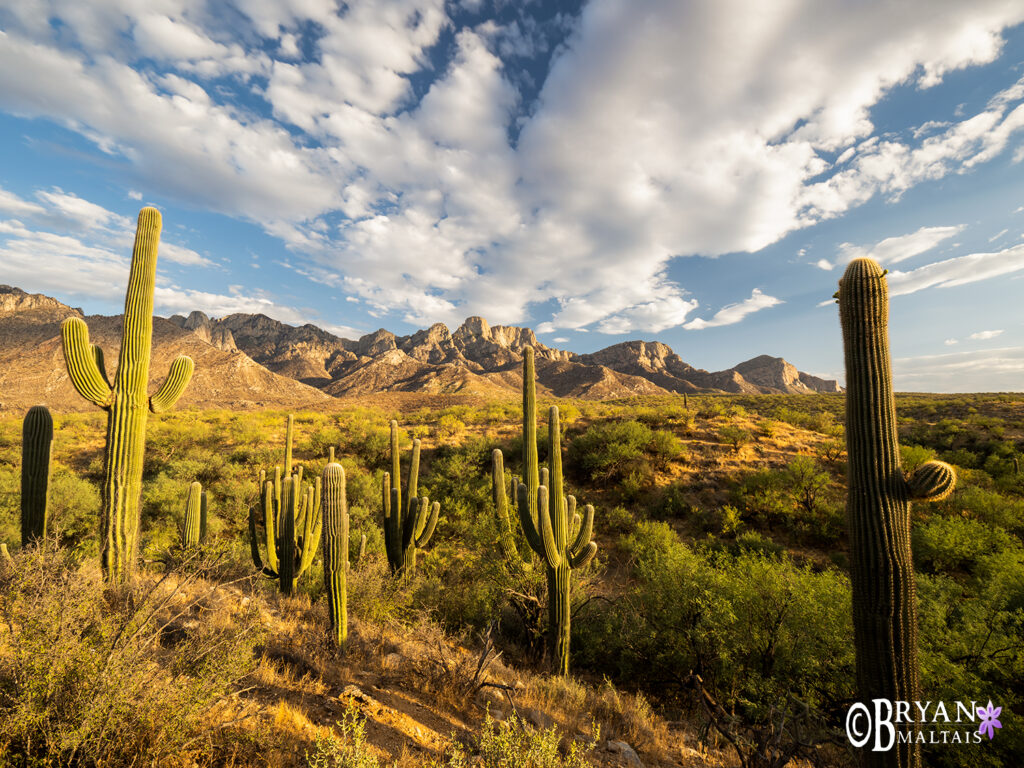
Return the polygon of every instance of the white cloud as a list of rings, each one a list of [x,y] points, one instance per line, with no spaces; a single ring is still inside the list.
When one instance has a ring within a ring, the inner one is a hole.
[[[1001,391],[1021,391],[1024,386],[1024,347],[1007,347],[1005,348],[899,358],[893,359],[893,373],[895,386],[902,391],[990,392]]]
[[[36,197],[44,202],[51,211],[73,223],[78,228],[90,229],[101,228],[125,228],[131,224],[130,220],[95,203],[65,192],[58,187],[50,191],[40,191],[36,193]]]
[[[553,344],[554,343],[567,343],[569,342],[569,338],[565,337],[556,337],[552,339]]]
[[[695,319],[685,324],[685,329],[698,330],[710,327],[729,325],[737,323],[744,319],[749,314],[783,303],[781,299],[764,294],[758,289],[754,289],[750,297],[742,302],[731,304],[724,307],[715,314],[711,320]]]
[[[0,40],[0,69],[21,75],[0,81],[0,107],[17,114],[54,120],[128,163],[143,188],[255,222],[293,248],[301,274],[344,288],[378,313],[397,312],[411,322],[453,321],[480,313],[499,323],[524,321],[534,305],[557,304],[550,327],[622,333],[683,324],[697,304],[666,270],[673,257],[759,250],[793,231],[841,214],[877,195],[896,196],[914,184],[970,169],[1002,152],[1024,125],[1023,94],[1006,88],[978,114],[949,125],[923,123],[915,137],[877,134],[870,109],[897,85],[933,86],[949,71],[992,61],[1002,49],[1001,29],[1024,20],[1024,7],[1008,0],[944,0],[865,7],[836,0],[769,3],[754,16],[740,0],[694,6],[670,1],[593,0],[583,6],[577,30],[557,54],[537,102],[526,105],[487,42],[523,55],[533,42],[456,29],[453,58],[435,73],[429,55],[449,24],[443,0],[352,1],[341,10],[330,0],[236,0],[230,13],[208,0],[161,0],[157,4],[40,2],[11,5]],[[890,264],[923,246],[906,243]],[[430,85],[420,103],[413,83]],[[179,251],[186,264],[204,257]]]
[[[889,271],[888,282],[891,295],[901,295],[913,293],[931,287],[953,287],[1012,273],[1024,269],[1024,243],[998,252],[976,253],[928,264],[908,272]]]
[[[949,338],[944,341],[944,344],[948,346],[952,346],[958,344],[959,342],[957,339],[953,338]]]
[[[839,259],[845,263],[857,258],[868,257],[877,261],[881,264],[893,264],[898,263],[933,249],[939,244],[964,230],[963,224],[955,226],[944,226],[922,227],[913,233],[887,238],[871,246],[857,246],[846,242],[839,246]]]
[[[17,215],[30,215],[43,213],[45,209],[41,206],[30,201],[25,200],[13,193],[0,187],[0,211]]]
[[[829,271],[833,269],[834,265],[826,259],[822,258],[815,263],[817,267],[823,270]]]
[[[999,232],[992,236],[988,238],[988,242],[993,242],[997,240],[1006,234],[1009,230],[1005,228]]]
[[[999,336],[1005,331],[1001,330],[990,330],[978,332],[971,334],[969,338],[973,340],[988,340]]]
[[[160,257],[185,266],[195,266],[210,267],[214,266],[213,262],[191,249],[163,240],[160,244],[158,252]]]

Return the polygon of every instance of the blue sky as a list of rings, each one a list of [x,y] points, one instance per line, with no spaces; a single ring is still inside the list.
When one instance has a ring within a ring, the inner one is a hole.
[[[896,3],[796,0],[767,3],[598,0],[580,3],[415,0],[337,4],[328,0],[40,0],[0,9],[0,280],[105,314],[121,311],[135,213],[145,203],[165,214],[157,297],[158,312],[263,312],[288,323],[313,322],[351,338],[383,326],[398,333],[479,314],[494,324],[530,324],[545,344],[586,352],[635,337],[665,341],[692,365],[719,370],[760,353],[784,356],[804,371],[842,378],[841,340],[832,292],[847,260],[871,254],[890,269],[892,346],[897,387],[908,391],[1024,390],[1024,3],[953,0]]]

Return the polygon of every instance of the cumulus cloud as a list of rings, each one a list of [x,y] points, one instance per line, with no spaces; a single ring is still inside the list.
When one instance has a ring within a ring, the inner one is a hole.
[[[997,252],[975,253],[932,263],[906,272],[898,271],[889,271],[888,282],[891,295],[903,295],[934,287],[954,287],[1013,273],[1024,269],[1024,243]]]
[[[942,226],[922,227],[913,233],[886,238],[871,246],[859,246],[848,243],[841,244],[839,248],[839,257],[842,262],[849,262],[856,258],[869,257],[883,264],[895,264],[926,252],[959,233],[965,228],[962,224],[954,226]]]
[[[698,302],[669,275],[675,257],[760,250],[793,231],[842,214],[879,194],[894,198],[915,184],[971,169],[1003,152],[1024,126],[1022,84],[997,93],[981,111],[945,125],[934,121],[897,135],[877,133],[870,111],[896,85],[934,86],[950,71],[993,61],[1001,53],[1003,29],[1024,20],[1024,5],[1006,0],[859,5],[833,0],[768,4],[754,17],[740,0],[704,4],[594,0],[584,5],[574,30],[558,51],[535,102],[508,74],[501,57],[530,56],[542,43],[532,30],[454,29],[450,58],[438,66],[432,58],[451,23],[443,0],[355,0],[342,6],[320,0],[234,0],[229,10],[210,0],[163,0],[156,5],[43,0],[7,8],[0,44],[0,67],[22,75],[0,81],[0,107],[12,113],[56,121],[129,163],[141,186],[257,223],[292,249],[302,274],[357,296],[376,314],[396,313],[410,322],[454,321],[480,313],[499,323],[525,321],[537,307],[556,306],[549,327],[621,333],[724,324],[777,300],[756,293],[720,318],[688,321]],[[890,264],[918,255],[952,234],[930,227],[888,247]],[[196,263],[199,254],[178,252],[180,263]]]
[[[750,314],[783,303],[780,299],[765,294],[758,289],[754,289],[750,297],[742,302],[727,305],[720,310],[709,320],[695,319],[685,324],[685,328],[695,330],[738,323]]]

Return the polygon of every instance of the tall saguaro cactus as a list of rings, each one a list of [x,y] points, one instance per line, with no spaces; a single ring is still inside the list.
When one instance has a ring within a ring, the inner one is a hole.
[[[549,460],[547,468],[540,468],[537,449],[536,392],[534,350],[527,346],[524,350],[523,388],[523,482],[516,485],[517,507],[520,523],[527,542],[545,563],[548,589],[549,639],[553,665],[559,674],[568,674],[571,631],[571,571],[589,564],[597,552],[597,545],[592,539],[594,507],[586,504],[582,516],[576,513],[576,498],[565,494],[561,456],[561,436],[558,406],[550,407],[548,427]],[[506,558],[514,563],[519,557],[508,516],[508,505],[504,489],[503,459],[500,451],[495,451],[493,471],[494,494],[500,529],[500,545]]]
[[[21,490],[21,527],[23,548],[34,540],[44,539],[46,533],[48,517],[49,483],[51,474],[51,464],[53,429],[52,417],[45,406],[38,405],[29,409],[23,423]]]
[[[327,465],[322,474],[323,498],[322,502],[323,512],[322,544],[325,588],[327,592],[330,624],[333,638],[338,645],[343,647],[347,638],[347,576],[349,553],[349,518],[346,496],[346,482],[344,469],[340,464],[332,462]]]
[[[406,490],[407,502],[403,510],[400,476],[400,457],[397,421],[392,420],[390,425],[391,457],[392,468],[390,473],[385,472],[382,481],[383,522],[386,553],[392,573],[409,575],[416,568],[416,551],[428,544],[436,527],[440,506],[438,502],[430,503],[427,496],[417,498],[421,444],[419,439],[414,439]]]
[[[103,539],[101,560],[105,578],[114,584],[131,579],[136,564],[140,501],[146,424],[149,412],[160,413],[171,408],[183,392],[192,376],[194,365],[190,358],[182,355],[173,361],[166,379],[152,396],[147,395],[151,354],[153,308],[157,252],[161,227],[161,216],[155,208],[142,208],[139,214],[124,314],[124,326],[117,371],[112,385],[107,376],[100,347],[90,344],[87,324],[80,317],[65,320],[61,328],[64,356],[71,381],[79,394],[108,413],[101,521]]]
[[[910,536],[910,499],[938,500],[951,493],[956,479],[952,467],[942,462],[925,462],[908,479],[901,470],[888,340],[888,291],[883,270],[872,259],[862,258],[851,262],[839,284],[838,298],[844,345],[846,376],[846,434],[848,458],[848,490],[847,513],[850,537],[854,632],[858,697],[870,706],[871,700],[912,701],[919,699],[917,652],[917,610]],[[916,741],[916,725],[906,723],[911,738],[898,739],[889,751],[862,750],[862,763],[871,768],[920,768],[921,756]]]

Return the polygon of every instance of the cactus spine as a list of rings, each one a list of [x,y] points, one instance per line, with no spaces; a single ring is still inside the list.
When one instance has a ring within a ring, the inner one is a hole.
[[[536,436],[536,395],[534,350],[528,346],[524,350],[523,392],[523,423],[524,481],[516,487],[519,518],[527,543],[545,563],[547,574],[550,648],[554,667],[559,674],[568,674],[571,631],[571,572],[588,564],[596,554],[597,544],[592,539],[594,508],[587,504],[581,517],[576,512],[576,498],[565,494],[562,469],[560,420],[557,405],[549,408],[549,467],[539,467]],[[501,454],[495,451],[493,480],[499,518],[508,519]],[[510,525],[502,525],[501,546],[506,556],[518,556]]]
[[[313,486],[302,484],[302,466],[291,474],[293,418],[290,414],[287,421],[285,456],[286,473],[283,479],[280,466],[275,467],[273,480],[267,479],[267,472],[261,469],[258,484],[260,491],[259,504],[249,508],[249,531],[251,555],[255,567],[269,578],[278,580],[282,594],[291,595],[297,580],[311,565],[320,542],[322,525],[322,479],[317,477]],[[266,555],[266,563],[261,554],[258,527],[262,520]]]
[[[421,445],[419,439],[414,439],[406,491],[408,503],[403,511],[400,477],[400,458],[397,420],[392,420],[390,426],[391,460],[392,469],[390,473],[385,472],[382,481],[383,522],[386,553],[392,573],[409,575],[415,570],[417,550],[428,545],[436,526],[440,507],[438,502],[430,503],[426,495],[417,499],[419,467]]]
[[[844,345],[846,376],[846,434],[848,458],[848,490],[847,515],[850,528],[851,574],[858,696],[866,705],[875,699],[910,701],[919,699],[916,598],[910,539],[910,499],[937,500],[951,493],[956,480],[952,467],[942,462],[926,462],[906,479],[900,464],[888,338],[888,292],[883,270],[872,259],[862,258],[851,262],[839,284],[838,298]],[[921,762],[916,725],[908,723],[909,744],[897,737],[894,747],[886,752],[862,751],[862,763],[873,768],[920,768]]]
[[[21,519],[22,547],[26,546],[33,541],[45,538],[48,518],[49,483],[50,479],[53,430],[53,421],[47,407],[39,405],[29,409],[23,423],[21,490]]]
[[[186,549],[197,547],[205,537],[205,526],[206,494],[200,482],[193,482],[190,486],[186,501],[182,539],[182,547]]]
[[[173,361],[168,375],[155,394],[147,396],[151,352],[154,287],[161,217],[156,208],[142,208],[139,214],[124,314],[124,327],[117,372],[112,386],[106,375],[101,349],[89,342],[87,324],[80,318],[68,318],[61,327],[64,356],[71,381],[79,394],[108,413],[101,521],[102,541],[101,562],[105,577],[110,582],[121,583],[132,578],[136,565],[140,499],[146,424],[149,411],[160,413],[171,408],[186,388],[194,369],[192,360],[182,355]]]
[[[349,517],[346,498],[346,485],[344,468],[339,464],[332,462],[327,465],[322,474],[323,498],[323,513],[322,544],[324,567],[324,581],[328,599],[329,616],[333,639],[342,648],[347,638],[347,591],[346,576],[348,568],[349,544]]]

